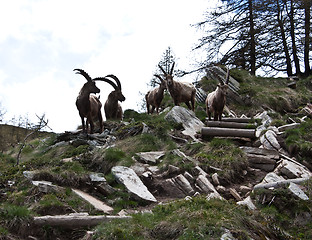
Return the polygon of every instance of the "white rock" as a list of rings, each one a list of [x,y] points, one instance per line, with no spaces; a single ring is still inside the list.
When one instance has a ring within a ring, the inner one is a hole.
[[[290,183],[290,184],[288,188],[292,193],[298,197],[303,200],[309,200],[309,198],[301,189],[298,185],[294,183]]]
[[[140,160],[145,162],[146,163],[151,163],[156,164],[159,159],[165,155],[165,152],[163,151],[154,151],[150,152],[144,152],[136,153],[137,157],[138,156]]]
[[[289,178],[308,178],[312,176],[312,174],[309,170],[304,167],[297,164],[291,161],[284,159],[282,161],[277,167],[274,171],[275,173],[279,174],[283,174],[287,176]]]
[[[214,193],[214,197],[221,198],[222,198],[215,188],[210,182],[204,175],[200,174],[196,180],[196,182],[199,187],[202,191],[203,192],[208,194],[213,193]]]
[[[270,183],[274,182],[278,182],[286,179],[282,178],[284,177],[278,175],[274,172],[271,172],[267,174],[264,178],[260,184]]]
[[[216,185],[220,185],[219,178],[218,177],[218,173],[214,173],[213,175],[212,173],[212,179],[214,184]]]
[[[217,199],[224,200],[224,199],[219,193],[215,192],[212,192],[208,194],[206,198],[208,201],[212,199]]]
[[[253,210],[257,209],[256,208],[256,207],[253,203],[249,195],[248,197],[241,201],[237,202],[238,205],[244,205],[248,207],[248,209]]]
[[[111,169],[112,173],[116,178],[118,182],[122,183],[126,187],[129,192],[133,194],[137,197],[144,200],[153,202],[157,202],[156,198],[152,195],[137,175],[133,170],[127,167],[121,166],[116,166]]]
[[[106,182],[106,180],[103,173],[92,173],[90,174],[89,175],[89,176],[92,182]]]
[[[174,106],[171,110],[172,111],[168,112],[165,118],[168,121],[173,121],[177,123],[182,123],[183,126],[185,130],[182,133],[191,137],[195,140],[197,140],[195,137],[196,133],[201,131],[202,127],[204,127],[204,123],[201,121],[196,117],[194,112],[183,107],[178,106]]]
[[[186,195],[193,195],[195,192],[188,180],[181,174],[180,174],[174,178],[175,182],[179,185],[177,186],[180,187]]]
[[[265,134],[260,137],[260,141],[261,143],[265,149],[274,150],[279,150],[281,147],[276,137],[276,133],[272,130],[268,130]]]

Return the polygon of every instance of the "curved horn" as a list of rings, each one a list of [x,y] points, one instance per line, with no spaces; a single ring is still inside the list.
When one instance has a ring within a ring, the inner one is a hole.
[[[170,71],[170,75],[172,75],[175,63],[174,61]]]
[[[164,75],[168,75],[160,65],[157,66],[160,68]]]
[[[75,73],[78,74],[80,74],[84,76],[88,82],[91,81],[92,81],[92,80],[88,73],[87,74],[84,70],[80,69],[75,69],[72,71],[79,71]]]
[[[92,79],[95,81],[103,81],[108,83],[113,86],[113,87],[116,91],[118,88],[116,84],[112,81],[104,77],[100,77]]]
[[[119,88],[120,91],[121,89],[121,84],[119,80],[115,75],[111,74],[108,75],[104,77],[109,77],[114,79],[116,82]]]
[[[154,76],[157,77],[162,83],[164,81],[161,77],[160,75],[155,74]]]

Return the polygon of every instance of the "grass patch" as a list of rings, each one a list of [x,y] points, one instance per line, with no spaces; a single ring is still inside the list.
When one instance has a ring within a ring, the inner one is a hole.
[[[209,167],[212,166],[219,168],[223,170],[219,175],[224,178],[224,180],[228,181],[241,180],[243,175],[242,172],[248,166],[248,162],[246,157],[242,150],[237,147],[231,140],[219,138],[213,138],[211,142],[210,142],[198,153],[195,156],[200,163],[200,165],[205,171],[209,172]]]
[[[196,197],[189,201],[183,200],[173,202],[166,204],[156,206],[153,210],[153,214],[146,213],[144,214],[134,214],[132,219],[123,220],[118,220],[103,224],[96,227],[96,239],[186,239],[219,239],[227,228],[237,239],[249,239],[251,235],[248,231],[251,226],[256,222],[265,230],[266,226],[262,225],[261,221],[257,221],[256,216],[251,215],[242,207],[238,206],[234,203],[220,200],[214,200],[208,201],[203,197]],[[255,232],[260,230],[252,229]]]
[[[311,160],[312,150],[312,141],[311,143],[312,135],[312,120],[308,118],[308,120],[302,123],[301,123],[299,127],[295,129],[291,129],[286,131],[286,138],[285,142],[288,147],[289,147],[291,154],[297,156],[298,160],[302,162],[302,161],[306,161],[311,164],[312,164],[312,158]]]

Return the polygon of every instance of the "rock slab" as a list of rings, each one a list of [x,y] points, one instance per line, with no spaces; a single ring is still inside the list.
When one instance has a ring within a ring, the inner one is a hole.
[[[152,202],[157,202],[156,198],[152,195],[144,184],[134,171],[130,168],[122,166],[116,166],[111,169],[113,175],[115,176],[116,180],[125,186],[127,190],[137,198],[147,201]]]
[[[201,132],[202,127],[204,127],[204,123],[201,121],[196,117],[194,112],[183,107],[177,106],[176,106],[172,108],[170,112],[169,111],[165,117],[166,121],[172,121],[176,123],[181,123],[185,129],[182,133],[191,137],[195,140],[196,140],[195,136],[197,132]]]

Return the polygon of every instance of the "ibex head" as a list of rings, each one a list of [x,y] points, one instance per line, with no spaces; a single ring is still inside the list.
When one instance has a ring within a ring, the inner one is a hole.
[[[228,87],[229,77],[229,68],[227,68],[226,79],[225,78],[225,83],[221,80],[219,78],[219,82],[220,82],[217,86],[225,96],[227,93],[227,92],[229,85]]]
[[[86,79],[87,81],[88,82],[83,85],[84,92],[85,91],[89,93],[100,93],[100,89],[95,85],[95,81],[93,80],[92,79],[84,70],[80,69],[74,69],[74,71],[77,71],[76,74],[79,74],[83,75]]]
[[[159,65],[158,65],[162,72],[163,72],[165,79],[166,82],[168,87],[172,86],[173,82],[173,71],[175,63],[174,61],[173,64],[169,73],[168,73]]]
[[[159,88],[162,89],[166,89],[167,88],[166,85],[166,81],[159,75],[155,74],[154,76],[158,78],[160,80],[160,84],[159,82],[154,82],[158,84],[159,84]]]
[[[114,99],[115,99],[122,102],[123,101],[125,101],[125,98],[123,94],[122,93],[121,88],[121,84],[118,78],[114,75],[111,74],[104,77],[95,78],[94,80],[96,81],[97,80],[104,81],[110,84],[115,90],[110,93],[110,95],[114,97]],[[111,78],[115,80],[117,84],[117,86],[114,82],[106,78]]]

